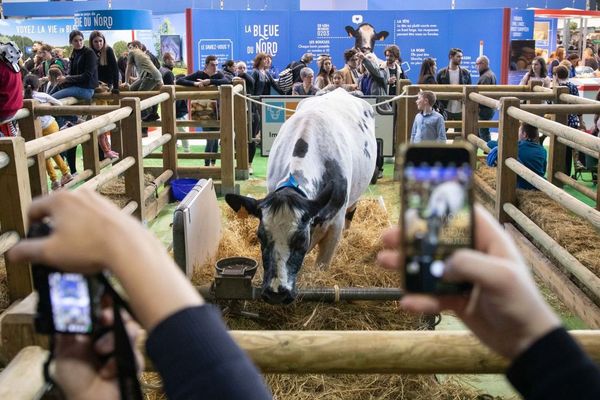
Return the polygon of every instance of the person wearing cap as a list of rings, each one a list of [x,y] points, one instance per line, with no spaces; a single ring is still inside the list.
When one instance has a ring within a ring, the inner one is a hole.
[[[15,115],[17,111],[23,107],[23,89],[19,63],[22,53],[14,42],[10,41],[6,43],[0,42],[0,137],[11,136],[16,136],[16,130],[12,123],[2,123],[2,121],[9,119]]]

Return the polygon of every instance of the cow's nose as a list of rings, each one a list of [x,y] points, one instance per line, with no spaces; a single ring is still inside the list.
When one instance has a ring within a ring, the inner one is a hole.
[[[270,304],[289,304],[293,302],[295,298],[294,293],[287,289],[280,287],[276,293],[269,288],[265,288],[262,292],[262,297],[264,301]]]

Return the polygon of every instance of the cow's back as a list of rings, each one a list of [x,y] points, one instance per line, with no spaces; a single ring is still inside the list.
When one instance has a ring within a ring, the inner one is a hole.
[[[348,94],[344,89],[338,89],[325,95],[307,98],[300,102],[295,114],[283,124],[270,152],[267,177],[269,193],[273,190],[292,173],[298,178],[300,186],[312,199],[320,188],[330,180],[346,179],[348,200],[350,204],[354,203],[367,188],[375,168],[376,146],[374,131],[374,114],[371,106],[366,101]]]

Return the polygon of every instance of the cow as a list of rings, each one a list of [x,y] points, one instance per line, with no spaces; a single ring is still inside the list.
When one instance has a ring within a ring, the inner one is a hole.
[[[466,191],[461,183],[454,181],[449,181],[438,185],[433,189],[429,198],[427,207],[424,212],[424,215],[427,220],[428,230],[428,240],[430,244],[437,245],[440,232],[443,226],[449,223],[451,218],[464,207],[466,198]]]
[[[349,227],[358,199],[367,188],[375,170],[376,150],[374,112],[370,104],[340,88],[322,96],[306,98],[299,103],[295,112],[281,127],[270,152],[267,170],[267,196],[261,200],[234,194],[226,195],[225,200],[234,211],[243,216],[252,215],[260,219],[257,234],[261,246],[264,275],[261,296],[267,302],[273,304],[290,304],[296,297],[296,279],[306,254],[317,245],[319,249],[316,261],[318,267],[325,268],[330,264],[344,227]]]
[[[348,35],[355,38],[355,48],[366,54],[367,53],[373,52],[375,43],[375,41],[380,40],[385,40],[389,34],[387,31],[376,32],[374,27],[368,23],[361,23],[356,30],[351,26],[346,26],[345,29]]]

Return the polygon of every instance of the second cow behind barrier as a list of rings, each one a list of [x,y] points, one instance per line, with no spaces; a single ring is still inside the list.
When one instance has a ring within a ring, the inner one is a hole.
[[[226,194],[226,202],[241,216],[252,215],[260,219],[257,234],[261,245],[264,273],[262,296],[265,301],[275,304],[292,302],[296,295],[296,278],[307,252],[318,244],[319,252],[316,261],[317,266],[326,267],[330,264],[345,225],[349,226],[359,198],[367,188],[375,170],[376,150],[374,111],[366,101],[348,94],[344,89],[338,89],[323,96],[305,98],[300,102],[294,115],[283,124],[272,148],[269,158],[267,175],[268,195],[261,200],[234,194]]]

